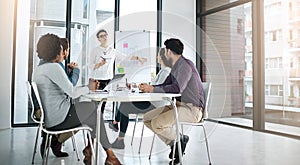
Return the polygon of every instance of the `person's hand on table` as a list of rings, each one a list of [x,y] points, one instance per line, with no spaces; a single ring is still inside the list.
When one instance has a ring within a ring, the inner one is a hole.
[[[146,83],[141,83],[139,86],[139,90],[146,93],[149,93],[153,92],[154,87],[153,86]]]

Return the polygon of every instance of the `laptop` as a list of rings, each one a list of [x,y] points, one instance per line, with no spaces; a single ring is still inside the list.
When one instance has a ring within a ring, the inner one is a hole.
[[[115,74],[111,81],[108,83],[104,89],[104,92],[106,90],[107,91],[109,89],[113,88],[113,84],[115,84],[121,80],[122,80],[122,78],[126,75],[124,74]]]

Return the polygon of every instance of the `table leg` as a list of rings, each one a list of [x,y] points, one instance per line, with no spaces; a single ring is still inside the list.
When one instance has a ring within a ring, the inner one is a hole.
[[[174,116],[176,128],[177,139],[176,139],[178,146],[177,145],[178,149],[178,152],[179,156],[180,164],[182,164],[182,151],[180,137],[179,127],[178,114],[176,104],[176,99],[174,98],[173,100],[169,98],[168,99],[168,100],[171,104],[173,107],[174,112]],[[174,164],[174,160],[173,159],[172,164]],[[175,150],[174,151],[175,153]]]
[[[103,104],[103,102],[106,100],[101,100],[98,106],[97,110],[97,114],[96,129],[96,146],[95,159],[95,163],[96,165],[98,164],[99,150],[100,134],[100,127],[101,117],[102,115],[101,108]],[[100,109],[99,107],[100,105]]]

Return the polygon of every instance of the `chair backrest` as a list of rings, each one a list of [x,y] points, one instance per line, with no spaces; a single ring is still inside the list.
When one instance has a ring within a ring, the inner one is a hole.
[[[39,106],[41,111],[40,122],[40,124],[43,124],[44,122],[44,110],[42,106],[41,100],[37,86],[38,85],[34,82],[31,83],[32,88],[37,100]]]
[[[32,120],[36,123],[40,123],[40,120],[36,118],[35,113],[35,108],[34,104],[33,99],[32,87],[29,81],[26,81],[27,91],[28,96],[31,104],[32,109],[31,116]]]
[[[211,83],[209,82],[202,82],[204,92],[205,104],[205,108],[203,112],[203,116],[202,120],[205,119],[209,118],[208,117],[208,111],[209,103],[211,88]]]

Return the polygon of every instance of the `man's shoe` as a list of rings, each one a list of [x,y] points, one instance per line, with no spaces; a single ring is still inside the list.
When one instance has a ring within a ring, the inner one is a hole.
[[[107,149],[109,150],[106,150],[106,154],[107,156],[105,161],[105,165],[123,165],[121,163],[115,155],[111,149]]]
[[[120,131],[119,130],[118,123],[117,124],[113,124],[113,121],[109,122],[109,128],[116,132]]]
[[[185,135],[181,135],[180,141],[181,143],[182,155],[183,155],[187,144],[189,140],[189,136]],[[179,157],[178,150],[177,141],[176,144],[175,156],[174,157],[176,162],[176,160],[177,158],[179,162]],[[173,148],[174,146],[173,145],[169,147],[171,147],[171,152],[169,154],[169,158],[172,159],[173,153]]]
[[[119,141],[118,137],[112,144],[112,148],[120,149],[124,149],[125,148],[124,139],[120,139]]]

